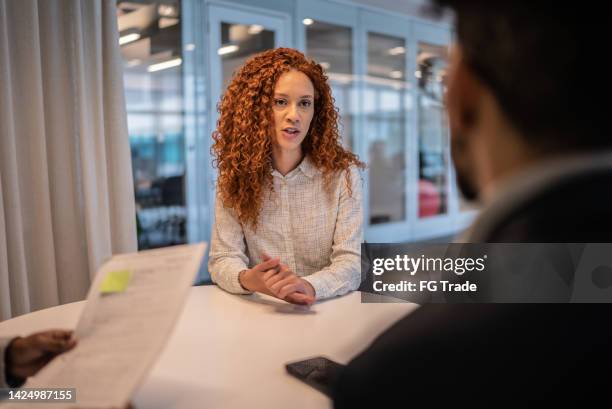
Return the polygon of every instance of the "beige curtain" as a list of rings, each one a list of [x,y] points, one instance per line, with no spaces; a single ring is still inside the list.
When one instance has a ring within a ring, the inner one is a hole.
[[[0,0],[0,320],[39,309],[83,299],[97,268],[113,253],[136,251],[135,207],[123,88],[122,70],[114,0]]]

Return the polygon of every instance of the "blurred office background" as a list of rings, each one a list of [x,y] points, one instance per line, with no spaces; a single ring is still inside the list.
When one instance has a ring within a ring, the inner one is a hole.
[[[430,19],[421,0],[221,0],[117,0],[117,13],[121,50],[124,61],[124,77],[136,201],[139,249],[146,249],[209,239],[213,219],[215,170],[211,166],[210,137],[217,119],[216,105],[233,72],[251,55],[267,49],[282,46],[300,49],[320,63],[327,71],[341,116],[343,143],[369,164],[365,175],[364,206],[364,231],[367,242],[385,242],[445,240],[464,229],[475,215],[476,209],[461,197],[456,187],[449,151],[449,133],[443,104],[447,59],[453,29],[449,22]]]

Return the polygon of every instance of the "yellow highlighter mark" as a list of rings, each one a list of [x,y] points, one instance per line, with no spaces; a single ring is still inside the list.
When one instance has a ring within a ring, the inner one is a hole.
[[[109,272],[103,280],[100,286],[100,292],[103,294],[120,293],[125,291],[129,283],[131,276],[131,272],[127,270],[121,270],[119,271],[113,271]]]

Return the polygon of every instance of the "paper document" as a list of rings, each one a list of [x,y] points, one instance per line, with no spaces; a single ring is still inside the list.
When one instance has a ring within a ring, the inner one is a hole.
[[[178,319],[189,291],[199,269],[207,244],[186,245],[116,256],[103,265],[97,274],[88,295],[86,304],[75,331],[78,343],[75,349],[58,357],[25,384],[24,388],[75,388],[77,403],[55,404],[41,404],[46,408],[123,408],[128,404],[135,390],[144,379],[164,347]],[[24,404],[15,404],[16,408],[24,408]]]

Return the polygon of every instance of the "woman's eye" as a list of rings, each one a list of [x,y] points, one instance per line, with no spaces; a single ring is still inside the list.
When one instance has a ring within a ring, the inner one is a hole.
[[[283,99],[276,99],[275,101],[275,105],[278,106],[285,106],[287,105],[287,101]]]
[[[301,101],[300,105],[303,107],[310,107],[312,104],[312,102],[308,100],[305,100]]]

